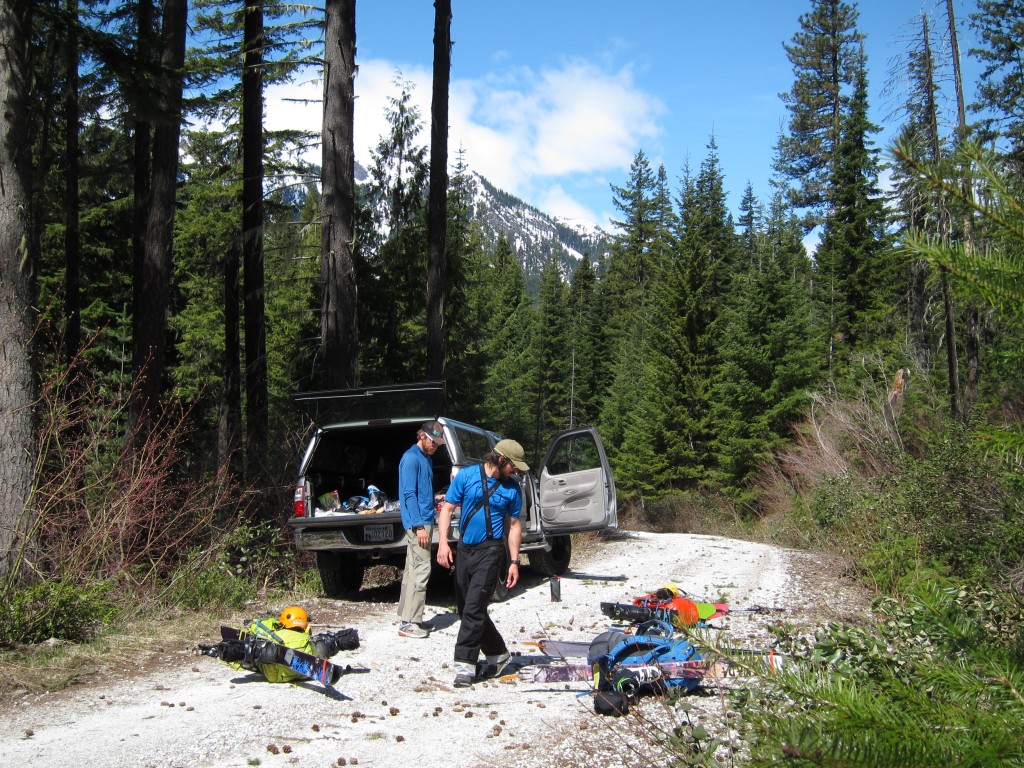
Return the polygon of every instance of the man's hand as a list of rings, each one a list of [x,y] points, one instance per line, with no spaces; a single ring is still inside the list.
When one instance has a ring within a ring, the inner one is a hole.
[[[508,573],[506,581],[506,588],[511,589],[519,582],[519,564],[511,563],[508,569]]]
[[[418,545],[422,548],[429,549],[430,545],[430,539],[431,527],[424,527],[415,532],[417,533]]]
[[[439,565],[448,569],[452,564],[453,559],[451,549],[446,540],[440,540],[436,560]]]
[[[438,531],[439,545],[436,560],[439,565],[445,568],[451,567],[453,559],[453,554],[448,542],[448,535],[455,506],[449,502],[443,501],[438,514]]]

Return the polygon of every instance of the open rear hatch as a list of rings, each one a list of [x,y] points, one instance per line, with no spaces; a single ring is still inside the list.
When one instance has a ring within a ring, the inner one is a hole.
[[[424,421],[437,418],[444,410],[445,390],[444,381],[426,381],[411,384],[317,391],[296,394],[293,399],[302,406],[313,423],[322,426],[332,423],[342,423],[358,421],[388,421],[402,419],[420,419]]]

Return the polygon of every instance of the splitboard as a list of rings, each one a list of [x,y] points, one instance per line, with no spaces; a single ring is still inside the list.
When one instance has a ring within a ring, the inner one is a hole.
[[[702,680],[706,677],[723,677],[728,669],[725,663],[708,660],[696,660],[692,661],[668,662],[645,664],[616,664],[612,669],[613,674],[620,671],[628,673],[645,683],[666,679],[682,679]],[[595,678],[594,666],[584,663],[552,663],[521,668],[517,673],[519,680],[527,682],[593,682]]]
[[[273,663],[284,665],[301,675],[329,687],[333,686],[342,675],[343,668],[323,658],[288,647],[239,629],[221,625],[222,640],[228,642],[232,641],[268,643],[271,647],[274,655]]]
[[[530,645],[534,645],[538,648],[546,655],[556,659],[569,658],[588,658],[591,641],[573,641],[542,640],[525,644]]]

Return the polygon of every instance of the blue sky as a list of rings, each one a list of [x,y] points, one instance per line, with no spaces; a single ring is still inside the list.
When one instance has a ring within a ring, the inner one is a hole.
[[[449,153],[464,149],[469,166],[499,186],[550,214],[604,225],[615,216],[610,185],[624,185],[635,153],[642,149],[654,165],[664,164],[674,191],[687,163],[696,170],[706,157],[709,138],[714,135],[733,211],[748,181],[762,200],[768,199],[774,146],[787,114],[778,94],[789,89],[794,77],[782,45],[798,30],[798,17],[810,9],[810,0],[736,0],[714,3],[685,0],[650,0],[629,6],[609,0],[518,0],[514,3],[454,0]],[[365,164],[378,137],[387,130],[383,115],[387,98],[396,94],[396,75],[414,84],[414,97],[424,117],[423,144],[428,142],[434,4],[428,0],[360,0],[357,4],[356,157]],[[859,3],[860,30],[867,35],[872,119],[884,129],[875,140],[885,148],[899,121],[891,113],[900,100],[890,92],[892,60],[904,53],[923,12],[931,12],[933,25],[944,24],[945,0],[872,0]],[[267,125],[319,129],[320,105],[301,106],[290,98],[319,98],[322,84],[312,77],[268,91]],[[965,54],[974,42],[966,22],[975,0],[953,0],[961,25],[960,42],[969,101],[978,69]]]

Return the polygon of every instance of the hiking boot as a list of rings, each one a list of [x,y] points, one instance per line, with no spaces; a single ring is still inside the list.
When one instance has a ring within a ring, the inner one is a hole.
[[[475,683],[475,678],[468,674],[460,673],[455,676],[453,684],[455,688],[465,688],[470,687]]]
[[[510,654],[507,652],[493,659],[488,659],[485,668],[480,677],[491,678],[495,678],[512,673],[518,665]]]
[[[423,639],[429,636],[430,632],[415,623],[409,622],[403,622],[399,627],[398,632],[399,636],[413,638]]]

